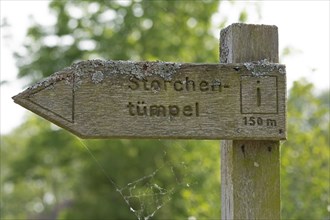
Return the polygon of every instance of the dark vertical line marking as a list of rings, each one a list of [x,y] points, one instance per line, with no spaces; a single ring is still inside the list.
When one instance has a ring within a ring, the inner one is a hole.
[[[260,107],[261,105],[261,95],[260,88],[257,88],[257,106]]]
[[[245,157],[245,145],[243,145],[245,144],[241,145],[241,149],[244,157]]]
[[[257,87],[257,106],[260,107],[261,105],[261,92],[259,87]],[[261,82],[258,80],[257,83],[258,84]]]

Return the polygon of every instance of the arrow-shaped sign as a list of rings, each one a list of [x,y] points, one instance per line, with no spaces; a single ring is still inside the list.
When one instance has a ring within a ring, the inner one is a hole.
[[[175,138],[198,139],[286,139],[285,112],[286,89],[285,66],[278,64],[271,64],[265,61],[241,64],[192,64],[184,63],[113,61],[91,60],[77,63],[61,71],[54,74],[13,97],[14,101],[24,107],[83,138]]]

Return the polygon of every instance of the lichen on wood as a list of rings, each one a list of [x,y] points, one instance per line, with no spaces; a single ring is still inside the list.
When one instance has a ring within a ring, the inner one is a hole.
[[[40,81],[29,87],[21,93],[13,97],[14,98],[19,95],[22,94],[30,95],[41,90],[46,88],[48,89],[52,89],[57,82],[62,81],[64,80],[65,84],[70,85],[72,85],[73,81],[73,77],[74,75],[70,67],[67,67],[60,71],[56,72]]]
[[[146,61],[142,62],[128,61],[116,61],[110,60],[106,61],[102,60],[88,60],[86,61],[82,61],[74,64],[70,67],[75,70],[76,77],[82,77],[86,75],[93,74],[97,71],[101,71],[105,76],[111,76],[116,74],[123,75],[130,75],[135,77],[139,79],[142,79],[148,76],[158,76],[166,80],[170,80],[179,68],[180,68],[181,64],[179,63],[175,63],[159,61],[151,62]]]
[[[244,65],[250,72],[251,70],[252,75],[257,77],[266,75],[274,71],[277,71],[282,74],[286,74],[286,70],[285,65],[280,64],[276,63],[271,63],[266,59],[262,59],[264,60],[249,62],[245,62]]]

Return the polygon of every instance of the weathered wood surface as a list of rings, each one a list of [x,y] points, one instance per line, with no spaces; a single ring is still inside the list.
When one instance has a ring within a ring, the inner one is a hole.
[[[280,219],[280,142],[276,141],[264,140],[225,140],[221,142],[221,177],[222,219],[226,220],[235,219]],[[273,63],[278,63],[278,31],[276,26],[258,25],[234,24],[221,31],[220,44],[221,63],[226,63],[247,62],[266,59]]]
[[[185,64],[158,62],[143,62],[90,60],[80,62],[55,74],[36,84],[13,98],[15,102],[83,138],[171,138],[204,139],[270,139],[274,140],[285,139],[285,66],[278,64],[271,64],[264,60],[259,62],[239,64]]]

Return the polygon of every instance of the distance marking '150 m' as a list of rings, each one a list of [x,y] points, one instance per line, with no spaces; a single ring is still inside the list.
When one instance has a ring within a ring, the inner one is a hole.
[[[255,126],[265,126],[276,127],[277,125],[277,121],[273,119],[264,119],[260,117],[256,117],[250,116],[252,117],[243,117],[243,119],[244,125]]]

